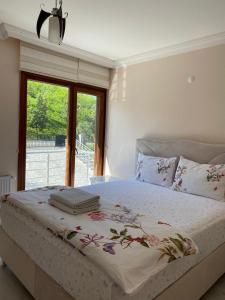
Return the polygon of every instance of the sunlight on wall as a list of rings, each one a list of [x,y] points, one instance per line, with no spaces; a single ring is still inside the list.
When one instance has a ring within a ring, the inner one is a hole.
[[[117,67],[112,73],[112,77],[111,84],[109,92],[109,101],[112,102],[117,102],[118,100],[118,90],[119,92],[118,85],[118,80],[119,82],[118,77],[119,70]]]
[[[107,176],[107,175],[110,176],[111,174],[111,172],[110,167],[108,162],[108,158],[106,156],[104,166],[104,175]]]
[[[124,65],[123,66],[114,70],[112,76],[111,85],[109,93],[109,100],[112,102],[125,102],[127,99],[127,67],[128,66]]]
[[[125,102],[126,100],[127,90],[126,92],[127,84],[127,66],[125,65],[123,65],[122,70],[122,101]]]
[[[107,131],[105,143],[105,154],[106,152],[105,160],[104,175],[110,175],[114,176],[113,168],[115,167],[114,163],[114,159],[111,155],[111,149],[108,148],[108,145],[111,144],[112,134],[117,134],[120,129],[120,123],[116,122],[113,116],[118,109],[121,113],[127,101],[127,65],[122,66],[117,68],[113,70],[111,80],[111,84],[109,92],[108,112],[107,119]],[[122,145],[118,145],[118,151],[120,151],[125,146],[121,144]],[[114,112],[113,114],[112,116],[112,112]]]

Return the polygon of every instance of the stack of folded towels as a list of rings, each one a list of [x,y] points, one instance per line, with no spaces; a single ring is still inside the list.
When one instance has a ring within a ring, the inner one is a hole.
[[[53,193],[50,195],[50,199],[48,200],[49,204],[68,213],[76,215],[78,214],[82,214],[90,211],[94,211],[99,209],[100,205],[99,201],[100,197],[98,195],[94,195],[79,189],[75,188],[71,189]]]

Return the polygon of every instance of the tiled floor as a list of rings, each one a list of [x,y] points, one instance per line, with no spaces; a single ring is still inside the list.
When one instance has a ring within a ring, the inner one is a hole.
[[[225,274],[207,293],[204,297],[201,298],[201,300],[225,300]]]
[[[0,300],[34,300],[20,283],[15,276],[11,273],[7,267],[3,267],[0,258]]]
[[[20,283],[13,274],[9,271],[7,267],[3,267],[0,259],[0,300],[34,300]],[[225,300],[225,274],[214,286],[205,296],[200,299],[202,300]]]

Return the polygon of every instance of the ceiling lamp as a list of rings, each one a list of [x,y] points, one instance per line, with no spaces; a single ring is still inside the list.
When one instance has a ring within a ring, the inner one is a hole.
[[[62,7],[62,0],[59,1],[59,8],[58,5],[58,0],[56,0],[55,3],[55,7],[53,8],[51,13],[41,9],[37,22],[37,26],[36,27],[38,38],[40,38],[40,34],[43,23],[49,18],[49,25],[48,40],[52,43],[60,45],[62,42],[64,37],[66,25],[66,19],[69,13],[65,13],[65,15],[63,18]]]

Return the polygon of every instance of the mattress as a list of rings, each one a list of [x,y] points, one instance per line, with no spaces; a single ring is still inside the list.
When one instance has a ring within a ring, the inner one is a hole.
[[[123,204],[141,213],[145,212],[153,217],[169,223],[190,235],[198,245],[200,252],[198,255],[182,259],[170,264],[167,268],[153,276],[147,282],[136,294],[128,296],[117,286],[113,282],[109,276],[74,249],[68,244],[55,236],[40,224],[27,215],[20,209],[11,206],[7,204],[3,204],[1,209],[2,221],[2,227],[8,234],[36,263],[40,267],[60,284],[67,292],[78,300],[96,299],[113,300],[126,300],[130,299],[141,300],[149,300],[153,299],[160,293],[208,255],[220,245],[225,242],[225,203],[206,198],[172,191],[169,189],[149,184],[136,181],[117,181],[84,187],[82,188],[86,191],[99,194],[104,198],[112,202]]]

